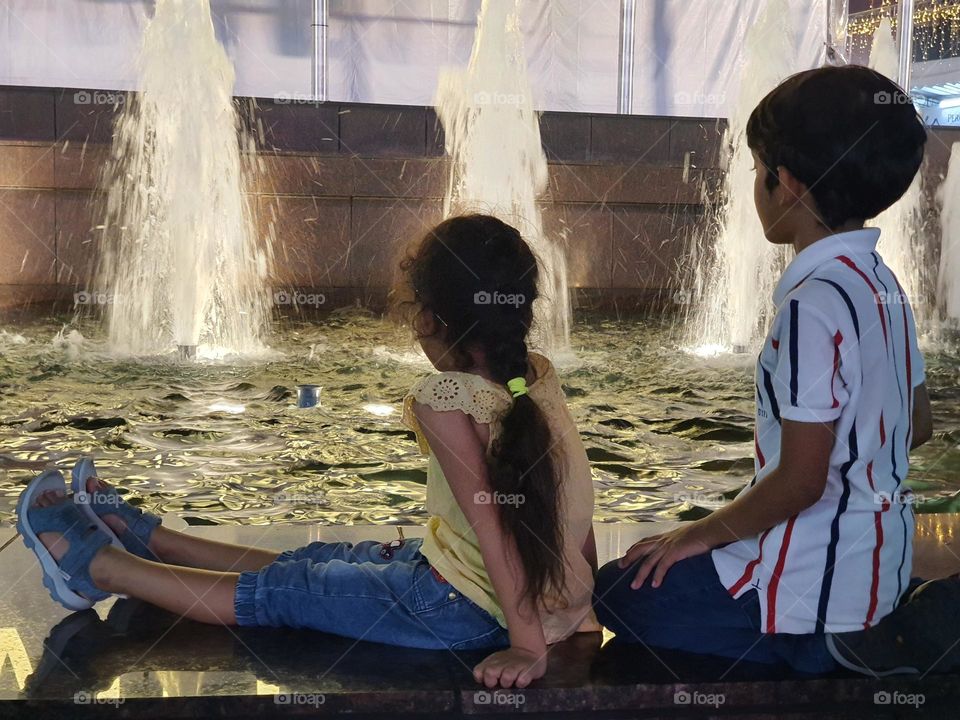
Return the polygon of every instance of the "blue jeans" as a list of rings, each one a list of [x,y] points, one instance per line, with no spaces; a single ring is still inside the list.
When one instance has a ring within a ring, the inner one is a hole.
[[[750,591],[735,600],[721,583],[709,553],[688,558],[673,565],[659,588],[653,589],[648,579],[638,591],[629,587],[639,567],[639,562],[623,571],[614,561],[600,569],[594,589],[594,605],[599,621],[616,634],[616,642],[640,642],[655,647],[767,664],[786,664],[801,672],[819,673],[831,671],[837,666],[827,648],[824,635],[765,634],[761,632],[759,601],[756,591]]]
[[[241,573],[235,592],[235,613],[238,625],[307,628],[357,639],[415,648],[463,650],[504,647],[510,643],[508,635],[495,618],[464,596],[435,572],[420,551],[420,538],[388,543],[367,541],[356,544],[316,542],[296,550],[284,552],[274,562],[258,571]]]

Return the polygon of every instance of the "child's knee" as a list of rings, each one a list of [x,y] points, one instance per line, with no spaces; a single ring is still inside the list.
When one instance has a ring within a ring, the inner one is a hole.
[[[610,592],[627,571],[619,566],[619,560],[614,560],[602,566],[597,573],[595,584],[595,596],[602,596]]]
[[[603,618],[617,614],[617,608],[630,603],[633,599],[630,594],[635,592],[630,587],[630,583],[637,568],[621,568],[616,559],[602,566],[596,576],[594,592],[594,600],[595,610],[602,623],[607,625]]]

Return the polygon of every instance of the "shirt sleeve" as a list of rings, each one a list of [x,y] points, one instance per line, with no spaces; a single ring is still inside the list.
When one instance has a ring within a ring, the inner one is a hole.
[[[774,388],[782,418],[796,422],[827,423],[836,420],[849,399],[842,373],[844,357],[849,355],[856,338],[845,338],[839,328],[824,314],[808,302],[796,298],[788,299],[780,313],[777,363],[774,374]]]
[[[427,376],[415,384],[403,401],[402,424],[415,431],[422,452],[428,452],[428,446],[413,409],[414,402],[424,404],[439,412],[454,411],[461,411],[469,415],[479,424],[488,424],[495,421],[511,404],[511,399],[505,389],[498,393],[482,377],[458,372],[447,372]]]

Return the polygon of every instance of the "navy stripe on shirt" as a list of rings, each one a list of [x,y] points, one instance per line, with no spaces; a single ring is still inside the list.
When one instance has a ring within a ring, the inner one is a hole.
[[[790,381],[791,407],[797,407],[798,385],[798,337],[799,333],[798,322],[798,314],[799,302],[796,300],[790,300],[790,353],[791,375]]]
[[[830,280],[823,278],[813,278],[816,280],[826,283],[834,288],[842,298],[850,312],[856,335],[858,340],[860,339],[860,329],[858,317],[854,306],[849,296],[843,288],[838,284]]]
[[[841,467],[841,476],[843,488],[836,513],[831,525],[831,536],[827,551],[825,566],[818,605],[816,632],[821,633],[825,631],[826,615],[828,609],[840,532],[839,533],[840,518],[846,511],[851,490],[848,473],[858,458],[858,448],[855,421],[848,437],[848,446],[850,451],[849,460]]]
[[[779,404],[776,397],[770,372],[761,364],[761,368],[764,378],[764,386],[771,405],[771,411],[775,420],[779,423],[781,422],[781,418]]]

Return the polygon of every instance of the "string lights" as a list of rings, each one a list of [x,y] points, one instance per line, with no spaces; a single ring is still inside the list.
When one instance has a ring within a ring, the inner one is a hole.
[[[917,5],[914,14],[914,61],[925,61],[960,56],[960,0],[921,0]],[[876,1],[876,6],[864,12],[851,15],[848,31],[854,50],[867,50],[882,19],[886,17],[890,18],[896,31],[898,24],[898,3],[892,0]]]

